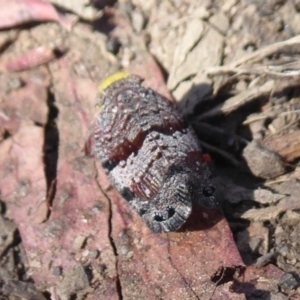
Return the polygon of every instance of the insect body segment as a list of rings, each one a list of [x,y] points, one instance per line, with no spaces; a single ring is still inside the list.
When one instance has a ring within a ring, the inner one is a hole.
[[[101,97],[102,107],[97,119],[95,130],[95,151],[98,158],[107,172],[112,184],[117,190],[133,207],[154,232],[169,231],[176,231],[184,224],[191,213],[193,204],[199,204],[213,209],[216,205],[213,194],[214,188],[210,180],[211,176],[207,166],[202,159],[200,148],[191,129],[185,126],[180,116],[172,103],[150,89],[143,87],[141,78],[125,73],[118,73],[103,82],[100,88],[103,93]]]

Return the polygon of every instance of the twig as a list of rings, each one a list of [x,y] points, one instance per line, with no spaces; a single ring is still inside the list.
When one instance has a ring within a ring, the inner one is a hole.
[[[277,79],[278,78],[294,78],[295,76],[299,76],[300,78],[300,71],[298,70],[292,70],[289,68],[272,68],[276,66],[255,66],[248,69],[238,68],[235,67],[233,68],[229,66],[226,66],[222,67],[216,67],[208,70],[207,73],[209,76],[222,75],[230,74],[241,75],[268,75],[269,77]],[[272,71],[274,70],[278,69],[277,70],[279,71]],[[295,69],[297,68],[295,65]]]
[[[300,46],[300,35],[298,35],[294,37],[285,41],[275,43],[264,47],[254,52],[249,54],[238,60],[224,67],[235,68],[246,63],[254,63],[260,61],[266,57],[276,53],[281,52],[287,48],[285,47],[294,46]],[[220,69],[222,68],[221,66]]]
[[[255,87],[247,90],[235,96],[230,98],[223,103],[202,114],[197,117],[198,120],[202,120],[216,116],[222,114],[228,114],[236,110],[240,107],[243,106],[248,103],[259,97],[267,95],[271,93],[274,83],[273,81],[267,81],[263,86],[259,87]]]

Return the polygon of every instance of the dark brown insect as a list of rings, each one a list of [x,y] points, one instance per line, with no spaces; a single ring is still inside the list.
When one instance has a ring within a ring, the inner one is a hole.
[[[101,111],[98,116],[95,129],[95,149],[96,155],[107,172],[112,184],[117,190],[133,207],[154,232],[168,231],[176,231],[183,225],[191,213],[193,204],[215,209],[217,205],[214,195],[215,188],[211,181],[211,173],[202,158],[201,150],[191,128],[185,124],[173,104],[152,90],[142,86],[140,77],[123,73],[118,73],[103,82],[100,88],[102,92]]]

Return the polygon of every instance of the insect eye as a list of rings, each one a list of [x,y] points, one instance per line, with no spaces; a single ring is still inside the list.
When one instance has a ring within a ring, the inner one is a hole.
[[[158,222],[166,221],[167,220],[173,217],[175,213],[175,209],[172,207],[168,207],[166,213],[167,214],[156,213],[154,217],[154,220]]]
[[[155,214],[154,219],[154,220],[158,222],[162,222],[164,220],[163,216],[159,214]]]
[[[169,207],[168,210],[168,218],[171,218],[175,213],[175,209],[173,207]]]

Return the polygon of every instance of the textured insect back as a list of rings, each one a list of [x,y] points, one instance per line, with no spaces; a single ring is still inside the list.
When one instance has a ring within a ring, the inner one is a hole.
[[[101,162],[106,171],[110,171],[118,162],[127,157],[127,153],[133,150],[132,145],[126,141],[124,129],[125,123],[126,123],[127,113],[122,104],[123,99],[118,100],[118,97],[122,98],[126,91],[125,82],[131,83],[132,88],[136,88],[142,80],[138,77],[124,72],[119,72],[109,77],[102,82],[99,87],[99,99],[100,113],[96,121],[95,134],[95,151],[96,155]]]
[[[216,203],[213,196],[214,188],[210,181],[211,176],[207,166],[202,160],[200,148],[190,128],[185,126],[173,104],[152,90],[142,86],[142,81],[140,77],[123,73],[118,73],[106,79],[100,86],[101,100],[101,109],[96,122],[95,133],[95,152],[102,165],[105,169],[113,185],[117,190],[133,207],[154,232],[167,231],[176,231],[183,225],[191,213],[193,204],[199,204],[207,207],[214,208]]]

